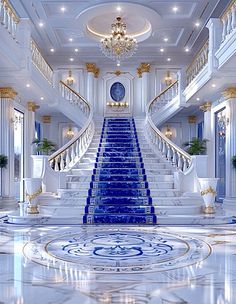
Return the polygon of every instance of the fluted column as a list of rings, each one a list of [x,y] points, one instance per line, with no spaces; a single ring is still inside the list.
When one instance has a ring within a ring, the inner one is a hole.
[[[139,67],[137,69],[138,77],[142,79],[142,85],[141,83],[142,91],[142,96],[141,111],[144,113],[146,109],[146,106],[150,100],[149,91],[150,93],[149,84],[149,80],[150,64],[146,63],[141,63]]]
[[[8,164],[6,170],[4,167],[2,170],[2,176],[1,174],[2,180],[1,179],[2,187],[2,191],[1,196],[5,198],[10,198],[14,196],[14,143],[13,138],[14,140],[14,134],[13,123],[12,123],[14,107],[13,106],[13,101],[17,93],[13,89],[9,87],[1,88],[0,89],[0,131],[0,154],[7,156],[8,160]]]
[[[213,153],[214,149],[213,145],[212,134],[214,134],[212,122],[211,113],[211,103],[209,102],[207,102],[200,106],[200,108],[204,113],[204,125],[203,138],[208,140],[206,146],[207,146],[207,150],[208,160],[209,158],[207,173],[208,177],[214,177],[215,171],[213,168],[215,168]]]
[[[224,200],[224,204],[232,207],[236,210],[236,168],[233,168],[232,163],[232,158],[236,153],[236,87],[227,88],[223,93],[224,98],[226,102],[226,114],[227,112],[226,122],[227,126],[226,127],[226,196]]]
[[[99,74],[99,70],[94,63],[86,63],[87,73],[87,99],[90,104],[95,108],[95,104],[97,103],[97,96],[95,88],[95,78],[98,78]]]

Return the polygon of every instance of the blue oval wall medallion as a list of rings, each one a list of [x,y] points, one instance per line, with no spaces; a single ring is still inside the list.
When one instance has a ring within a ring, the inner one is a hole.
[[[110,93],[111,97],[114,101],[118,102],[123,100],[125,96],[125,88],[123,84],[119,82],[115,82],[115,84],[114,82],[110,89]]]

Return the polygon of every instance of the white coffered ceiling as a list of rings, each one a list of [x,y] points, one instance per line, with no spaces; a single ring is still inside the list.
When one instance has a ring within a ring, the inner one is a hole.
[[[115,66],[112,61],[104,57],[100,50],[99,42],[97,37],[88,32],[88,28],[97,33],[109,34],[110,29],[110,25],[119,14],[127,24],[127,34],[138,34],[147,30],[146,36],[140,37],[139,46],[135,55],[122,64],[135,64],[136,66],[141,62],[148,62],[160,65],[172,64],[176,66],[182,66],[188,64],[191,60],[195,51],[199,48],[206,38],[207,32],[204,28],[207,21],[212,15],[212,13],[217,14],[217,5],[220,11],[231,1],[208,0],[210,1],[199,0],[191,1],[185,0],[179,1],[161,0],[163,1],[147,0],[139,0],[126,2],[120,1],[83,0],[73,1],[49,0],[45,1],[37,0],[11,0],[11,2],[21,17],[29,17],[32,22],[33,36],[49,63],[54,67],[60,67],[77,66],[89,62],[95,62],[98,66],[111,65]],[[188,54],[184,51],[187,46],[191,50]],[[199,22],[200,26],[196,27],[195,22]],[[119,13],[117,10],[118,6],[122,9]],[[44,23],[42,27],[38,26],[40,22]],[[55,49],[54,53],[50,52],[51,48]],[[177,11],[173,11],[173,7],[177,7]],[[171,62],[167,62],[167,58],[171,58]],[[69,58],[75,58],[72,63]],[[60,11],[63,6],[65,11]],[[169,41],[163,41],[166,37]],[[159,49],[164,49],[163,53]],[[74,51],[78,48],[78,52]]]

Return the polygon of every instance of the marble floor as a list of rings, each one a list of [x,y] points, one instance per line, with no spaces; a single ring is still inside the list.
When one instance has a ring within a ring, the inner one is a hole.
[[[2,221],[0,228],[0,304],[93,304],[97,303],[106,304],[144,304],[148,303],[163,304],[232,304],[236,303],[236,225],[187,227],[129,226],[35,226],[29,227],[7,224]]]

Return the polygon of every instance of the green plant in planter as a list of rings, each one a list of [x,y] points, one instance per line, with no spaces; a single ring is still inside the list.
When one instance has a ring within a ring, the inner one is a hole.
[[[232,163],[234,168],[236,168],[236,155],[232,157]]]
[[[46,138],[41,139],[43,140],[40,140],[36,139],[31,143],[36,145],[36,150],[39,154],[48,155],[50,154],[48,153],[55,151],[56,149],[56,144]]]
[[[6,168],[8,163],[8,160],[7,156],[0,154],[0,168]]]
[[[188,148],[187,149],[186,151],[191,155],[204,155],[206,152],[206,144],[208,140],[207,139],[203,139],[201,140],[197,138],[191,138],[193,139],[189,142],[187,142],[183,143],[183,146]]]

